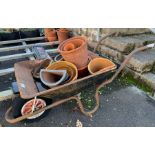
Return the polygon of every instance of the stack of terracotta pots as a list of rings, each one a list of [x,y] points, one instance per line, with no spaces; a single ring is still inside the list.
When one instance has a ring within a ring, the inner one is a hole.
[[[63,41],[68,39],[69,37],[69,33],[68,29],[64,28],[61,28],[57,30],[57,33],[58,39],[60,43],[63,42]]]
[[[80,37],[75,37],[68,39],[65,41],[64,41],[59,45],[58,49],[60,53],[64,59],[64,60],[72,63],[75,64],[78,70],[78,72],[79,76],[77,77],[81,77],[87,74],[88,72],[88,71],[87,67],[90,60],[87,47],[87,41],[85,37],[84,37],[78,36]]]
[[[44,30],[45,36],[49,42],[56,41],[57,39],[57,35],[55,30],[51,28],[45,28]]]

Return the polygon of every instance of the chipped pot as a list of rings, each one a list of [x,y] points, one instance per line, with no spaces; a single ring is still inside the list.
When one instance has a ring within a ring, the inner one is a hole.
[[[103,72],[101,73],[107,72],[116,68],[116,66],[113,62],[108,59],[104,58],[96,58],[92,60],[91,60],[89,64],[88,65],[88,69],[91,75],[92,74],[96,74],[98,72]]]
[[[68,78],[68,75],[66,70],[54,70],[42,69],[40,72],[40,78],[42,82],[43,83],[47,86],[51,88],[61,84]]]

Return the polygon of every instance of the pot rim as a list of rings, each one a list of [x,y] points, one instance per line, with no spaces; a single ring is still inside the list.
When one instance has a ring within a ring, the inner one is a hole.
[[[91,72],[89,73],[93,75],[99,72],[102,72],[103,73],[111,70],[116,69],[117,66],[114,64],[116,63],[114,63],[110,60],[106,58],[95,58],[91,60],[88,65],[88,71]],[[96,72],[92,72],[90,68],[90,64],[94,61],[99,60],[97,59],[103,60],[103,59],[110,62],[111,64],[111,66],[109,66],[100,70]]]
[[[78,37],[73,37],[62,42],[58,47],[58,51],[61,53],[69,54],[70,53],[74,52],[74,51],[79,49],[85,46],[87,47],[87,42],[85,37],[80,36]],[[82,45],[79,47],[75,49],[69,51],[65,51],[61,50],[61,48],[62,50],[65,45],[66,44],[72,40],[75,40],[73,39],[83,40],[84,41]]]

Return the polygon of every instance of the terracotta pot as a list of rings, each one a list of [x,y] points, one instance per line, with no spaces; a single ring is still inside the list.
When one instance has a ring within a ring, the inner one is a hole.
[[[86,76],[90,75],[89,71],[88,70],[88,64],[87,65],[79,69],[78,70],[78,78],[86,77]],[[88,63],[91,61],[91,57],[89,55],[88,59]]]
[[[116,65],[111,61],[105,58],[96,58],[92,60],[91,60],[89,64],[88,65],[88,69],[90,73],[90,74],[94,74],[98,72],[104,72],[102,73],[107,72],[116,68]]]
[[[74,63],[77,67],[78,69],[86,66],[88,62],[88,57],[87,42],[85,37],[74,37],[69,39],[68,39],[60,44],[58,47],[58,50],[63,57],[64,59],[65,60],[69,62]],[[71,47],[71,44],[73,44],[75,48],[71,50],[67,47]],[[65,50],[68,49],[70,50]]]
[[[49,70],[66,70],[68,74],[69,77],[68,80],[65,81],[65,83],[69,83],[68,82],[76,80],[78,76],[78,72],[77,67],[73,64],[69,62],[65,61],[60,61],[53,63],[49,65],[46,69]]]
[[[52,28],[44,28],[44,33],[47,34],[49,32],[55,30]]]
[[[64,51],[69,51],[75,49],[75,45],[72,43],[68,43],[68,44],[64,46]]]
[[[40,99],[33,99],[29,101],[24,104],[21,110],[21,114],[24,115],[28,114],[33,112],[33,105],[34,107],[34,111],[38,110],[46,106],[46,102],[44,100]],[[43,111],[33,116],[27,118],[30,119],[34,119],[42,115],[45,111]]]
[[[49,42],[56,41],[57,39],[56,31],[55,31],[52,29],[44,29],[45,35],[45,36]]]
[[[54,70],[42,69],[40,72],[40,78],[42,82],[43,83],[47,86],[51,88],[61,84],[68,78],[68,75],[66,70]]]
[[[57,32],[59,42],[61,43],[62,42],[65,40],[67,40],[69,37],[69,31],[68,30],[64,28],[60,28]]]

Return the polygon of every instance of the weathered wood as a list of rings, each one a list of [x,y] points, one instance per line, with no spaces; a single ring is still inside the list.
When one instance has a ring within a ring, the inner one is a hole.
[[[0,48],[0,52],[10,51],[15,50],[19,50],[23,49],[30,48],[36,45],[40,46],[44,46],[55,45],[59,44],[59,41],[56,41],[52,42],[38,43],[33,44],[23,45],[18,46],[8,47]]]
[[[0,62],[7,61],[7,60],[11,60],[15,59],[24,58],[28,57],[33,56],[34,53],[32,52],[30,53],[24,53],[16,54],[5,56],[1,56],[0,58]],[[56,53],[57,51],[57,49],[52,49],[48,50],[44,50],[48,53]]]
[[[42,40],[46,38],[44,37],[37,37],[33,38],[29,38],[21,39],[14,40],[4,41],[0,41],[0,45],[8,44],[19,43],[25,41],[33,41]]]

